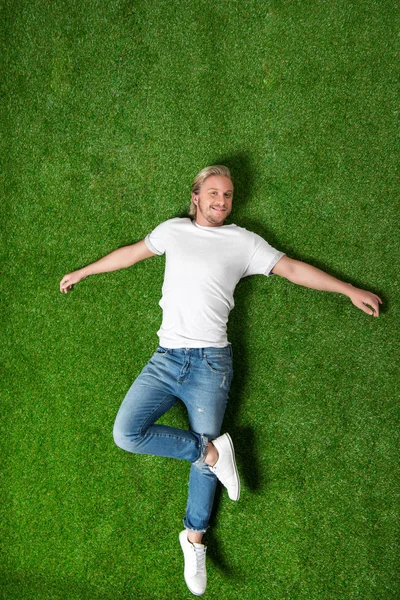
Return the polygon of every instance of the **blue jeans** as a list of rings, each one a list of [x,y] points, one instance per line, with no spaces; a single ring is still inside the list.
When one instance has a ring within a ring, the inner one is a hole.
[[[217,480],[204,461],[208,442],[219,436],[233,373],[231,345],[221,348],[192,348],[168,349],[159,347],[128,392],[118,412],[114,427],[114,439],[116,444],[123,449],[133,453],[149,454],[186,460],[191,463],[189,486],[189,494],[184,524],[187,529],[204,533],[208,526],[213,503]],[[189,430],[184,430],[154,423],[172,407],[180,399],[187,408],[189,420]]]

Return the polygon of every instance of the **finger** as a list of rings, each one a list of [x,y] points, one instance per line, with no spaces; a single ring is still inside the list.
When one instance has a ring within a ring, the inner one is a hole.
[[[374,294],[369,294],[369,297],[374,299],[378,302],[382,303],[382,301],[378,295]]]
[[[379,305],[377,304],[375,305],[371,303],[372,304],[367,304],[363,305],[368,309],[365,312],[372,316],[377,317],[379,316]]]
[[[375,312],[374,311],[374,316],[379,316],[379,304],[381,303],[379,297],[376,302],[372,306]]]
[[[372,309],[370,304],[367,304],[367,302],[361,301],[356,301],[358,302],[354,302],[354,305],[361,310],[367,314],[372,316],[373,314],[374,316],[374,312]]]

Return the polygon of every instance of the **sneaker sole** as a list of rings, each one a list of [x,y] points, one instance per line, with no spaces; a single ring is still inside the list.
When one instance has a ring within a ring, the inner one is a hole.
[[[225,435],[229,443],[233,459],[233,463],[235,471],[236,478],[238,483],[237,489],[238,489],[236,498],[229,498],[234,501],[238,501],[240,497],[240,480],[239,475],[236,464],[236,461],[234,448],[232,440],[229,434],[227,432]]]

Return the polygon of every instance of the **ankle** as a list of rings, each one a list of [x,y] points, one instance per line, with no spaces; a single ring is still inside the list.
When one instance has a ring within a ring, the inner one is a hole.
[[[203,533],[187,530],[187,538],[190,543],[194,544],[194,543],[198,544],[202,544]]]
[[[208,443],[207,453],[205,459],[205,463],[210,466],[214,466],[217,461],[219,456],[217,448],[210,442]]]

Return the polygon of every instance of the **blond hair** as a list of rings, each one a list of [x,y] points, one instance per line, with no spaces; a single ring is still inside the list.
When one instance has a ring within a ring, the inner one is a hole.
[[[214,175],[228,177],[232,181],[231,173],[228,167],[221,165],[213,165],[205,168],[197,174],[193,182],[192,187],[192,194],[198,194],[202,185],[203,185],[207,178]],[[193,202],[193,198],[192,198],[188,213],[189,218],[195,218],[197,209],[197,206]]]

